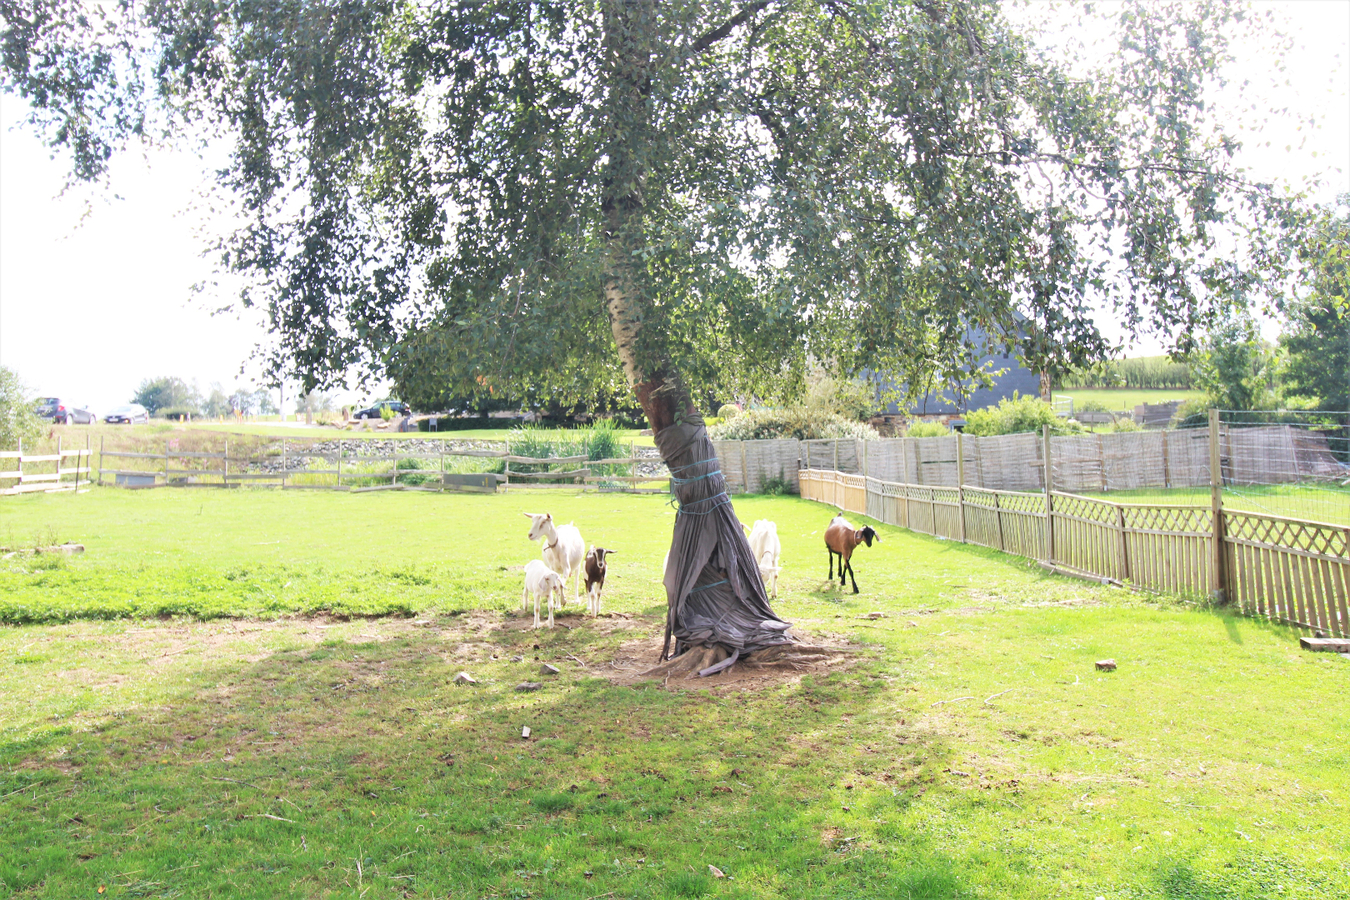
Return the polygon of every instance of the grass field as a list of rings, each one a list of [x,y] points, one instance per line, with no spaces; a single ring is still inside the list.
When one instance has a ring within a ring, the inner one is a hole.
[[[84,542],[87,552],[68,561],[17,556],[0,563],[0,615],[14,624],[0,628],[0,885],[17,897],[858,898],[1345,898],[1350,850],[1350,660],[1299,651],[1294,630],[1052,576],[1000,554],[878,526],[883,541],[855,557],[861,595],[825,582],[820,534],[831,510],[794,498],[737,497],[740,518],[778,521],[786,565],[776,609],[811,639],[848,647],[848,663],[822,672],[679,685],[633,679],[659,638],[665,600],[657,582],[673,514],[660,497],[516,493],[494,496],[110,490],[9,499],[0,508],[0,543]],[[532,632],[517,614],[521,564],[537,555],[520,512],[545,510],[579,524],[587,540],[615,548],[603,618],[592,622],[570,605],[557,630]],[[1120,663],[1109,675],[1093,669],[1106,656]],[[478,684],[454,686],[456,672],[470,671]],[[563,670],[555,678],[537,674],[544,661]],[[524,680],[544,683],[531,694],[513,690]]]
[[[1057,397],[1073,397],[1076,409],[1089,400],[1095,400],[1104,404],[1110,411],[1133,410],[1136,405],[1147,403],[1159,403],[1175,400],[1184,400],[1203,397],[1204,391],[1192,389],[1151,390],[1143,389],[1102,389],[1058,389],[1053,393]]]

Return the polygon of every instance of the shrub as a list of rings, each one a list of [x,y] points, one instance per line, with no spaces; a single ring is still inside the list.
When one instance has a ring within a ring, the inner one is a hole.
[[[166,420],[175,421],[185,421],[197,411],[187,406],[163,407],[157,413],[158,416]]]
[[[1035,396],[1021,396],[1015,391],[1013,397],[1004,399],[996,406],[974,411],[967,416],[966,433],[975,436],[988,436],[1039,431],[1045,425],[1050,425],[1054,434],[1071,434],[1081,432],[1082,428],[1076,422],[1071,423],[1056,416],[1051,405]]]
[[[789,494],[791,491],[791,484],[785,476],[781,473],[777,476],[770,477],[764,479],[761,486],[761,493],[775,496]]]
[[[33,399],[29,397],[25,388],[14,371],[6,367],[0,367],[0,450],[16,450],[21,440],[31,444],[41,436],[46,427],[45,423],[36,416]]]
[[[1191,398],[1182,403],[1174,414],[1172,421],[1173,427],[1196,427],[1205,426],[1208,421],[1208,410],[1211,404],[1209,398]]]
[[[713,440],[754,440],[784,438],[794,438],[800,440],[827,439],[875,439],[879,437],[875,429],[864,423],[850,421],[838,415],[820,409],[802,406],[783,408],[750,410],[710,428],[709,435]]]
[[[733,404],[724,404],[717,410],[717,417],[725,421],[734,418],[741,413],[740,408]]]
[[[379,411],[381,419],[387,422],[392,420],[395,416],[393,409],[388,406],[381,406]]]
[[[910,425],[905,432],[904,437],[920,438],[939,437],[950,435],[950,430],[940,422],[920,421]]]
[[[1142,427],[1131,418],[1125,417],[1120,417],[1114,421],[1110,427],[1110,432],[1134,432],[1141,431]]]

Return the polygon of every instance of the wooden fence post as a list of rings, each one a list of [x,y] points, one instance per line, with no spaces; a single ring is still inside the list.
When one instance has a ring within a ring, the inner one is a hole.
[[[746,444],[746,440],[740,440],[739,445],[742,471],[741,469],[743,489],[745,493],[750,493],[750,481],[748,467],[747,457],[745,448]]]
[[[838,440],[833,441],[833,469],[836,473],[839,471],[838,450]]]
[[[227,438],[224,442],[224,450],[222,476],[224,486],[228,486],[229,472],[229,443]]]
[[[281,486],[284,490],[286,486],[288,464],[286,440],[283,436],[282,443],[282,461]]]
[[[60,482],[63,458],[62,455],[62,436],[58,434],[57,441],[57,459],[56,464],[57,474],[56,485],[60,487]]]
[[[1104,448],[1104,441],[1102,435],[1098,432],[1097,438],[1100,489],[1103,493],[1107,491],[1107,483]]]
[[[998,548],[1000,551],[1004,551],[1005,547],[1002,523],[1002,517],[1000,505],[1000,493],[994,492],[994,514],[997,532]]]
[[[1170,489],[1172,487],[1170,473],[1168,447],[1167,430],[1165,429],[1159,432],[1162,448],[1162,459],[1164,488]]]
[[[958,533],[959,539],[962,543],[966,543],[966,529],[964,495],[964,452],[963,433],[958,431],[956,435],[957,492],[958,498]]]
[[[102,469],[105,435],[100,435],[100,464],[98,478],[98,483],[100,487],[103,486]]]
[[[1222,499],[1222,475],[1220,449],[1220,428],[1219,413],[1217,409],[1209,409],[1209,434],[1212,528],[1212,542],[1211,571],[1212,587],[1211,598],[1219,604],[1226,602],[1227,594],[1224,537],[1225,532]]]
[[[169,479],[169,439],[165,438],[164,463],[164,485],[168,486],[170,482]]]
[[[1045,492],[1044,551],[1045,562],[1053,565],[1055,559],[1054,541],[1053,504],[1052,498],[1053,486],[1053,473],[1051,439],[1051,425],[1044,425],[1042,433],[1043,457],[1043,479]]]
[[[339,489],[342,487],[341,477],[342,479],[342,472],[341,474],[344,441],[340,438],[338,442],[338,448],[336,472],[336,488]]]
[[[1120,558],[1120,580],[1127,581],[1131,578],[1125,518],[1125,508],[1121,505],[1116,505],[1118,539]]]

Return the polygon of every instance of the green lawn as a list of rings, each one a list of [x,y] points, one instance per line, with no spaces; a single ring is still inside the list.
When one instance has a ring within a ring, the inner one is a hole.
[[[658,575],[673,516],[661,497],[516,492],[500,496],[109,490],[7,499],[0,507],[0,543],[81,540],[88,551],[67,562],[17,557],[0,562],[0,617],[30,623],[0,627],[0,886],[21,897],[166,897],[742,898],[1345,898],[1350,850],[1349,660],[1299,651],[1294,630],[1054,576],[997,553],[878,526],[883,542],[856,555],[860,596],[825,582],[821,534],[832,510],[794,498],[737,497],[738,515],[778,521],[786,565],[776,608],[812,639],[850,647],[851,666],[797,676],[676,686],[612,676],[650,661],[665,609]],[[602,620],[590,621],[570,605],[559,629],[532,632],[517,614],[521,564],[537,555],[520,512],[545,510],[579,524],[587,540],[615,548]],[[1119,671],[1097,673],[1094,660],[1115,657]],[[478,684],[454,686],[456,672],[471,671]],[[544,682],[536,693],[514,691],[523,680]],[[542,661],[563,673],[539,676]]]
[[[1119,389],[1057,389],[1053,394],[1057,397],[1072,397],[1075,401],[1075,408],[1081,408],[1081,404],[1093,400],[1103,403],[1110,411],[1133,410],[1136,405],[1147,403],[1155,404],[1175,400],[1184,400],[1203,397],[1204,391],[1192,389],[1149,390],[1124,388]]]

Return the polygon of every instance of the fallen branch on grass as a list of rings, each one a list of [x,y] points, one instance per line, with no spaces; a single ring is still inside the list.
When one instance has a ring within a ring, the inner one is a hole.
[[[973,696],[965,696],[946,700],[940,700],[930,704],[930,707],[935,707],[939,705],[975,699]]]

